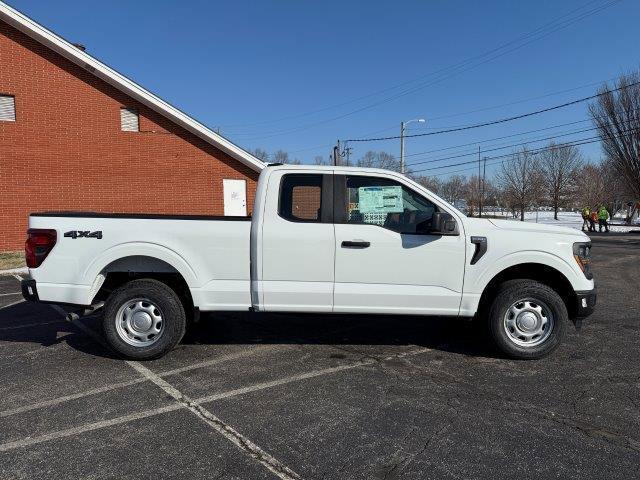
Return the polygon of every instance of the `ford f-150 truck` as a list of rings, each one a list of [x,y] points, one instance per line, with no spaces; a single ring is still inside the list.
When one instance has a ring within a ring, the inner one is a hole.
[[[574,229],[504,220],[470,218],[411,179],[391,171],[358,168],[269,165],[260,174],[252,217],[225,217],[59,212],[31,213],[25,252],[30,275],[22,284],[23,295],[29,300],[93,309],[103,304],[103,331],[110,345],[124,356],[137,359],[157,358],[172,349],[182,338],[188,321],[203,311],[306,312],[468,317],[485,322],[491,337],[503,353],[514,358],[541,358],[559,345],[570,319],[577,325],[594,310],[596,294],[590,266],[590,238]]]

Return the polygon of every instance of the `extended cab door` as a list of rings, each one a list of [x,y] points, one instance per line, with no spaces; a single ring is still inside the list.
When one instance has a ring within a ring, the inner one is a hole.
[[[251,243],[262,252],[252,269],[254,276],[252,291],[254,307],[264,311],[290,311],[331,312],[333,307],[335,236],[332,220],[333,185],[331,172],[324,174],[311,170],[297,169],[275,170],[268,173],[263,209],[259,214],[257,241]]]
[[[431,216],[442,208],[398,179],[383,176],[361,175],[335,175],[334,189],[336,246],[335,261],[334,312],[380,312],[412,314],[458,315],[463,285],[465,258],[464,235],[450,236],[429,234]]]

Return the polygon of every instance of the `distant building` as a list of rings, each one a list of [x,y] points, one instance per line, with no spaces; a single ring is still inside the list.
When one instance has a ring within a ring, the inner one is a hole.
[[[0,1],[0,251],[21,249],[24,241],[28,214],[33,211],[54,210],[230,215],[244,215],[253,202],[257,178],[264,164],[255,157],[86,53],[84,47],[72,44]]]

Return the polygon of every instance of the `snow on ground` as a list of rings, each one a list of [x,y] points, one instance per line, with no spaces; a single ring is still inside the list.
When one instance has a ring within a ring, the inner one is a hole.
[[[576,212],[558,212],[558,220],[555,220],[553,211],[541,211],[537,212],[533,211],[531,212],[525,212],[525,221],[574,228],[579,230],[582,228],[583,220],[581,214]],[[638,230],[640,225],[630,226],[622,226],[610,225],[610,231],[615,232],[624,233],[633,230]],[[519,221],[519,217],[516,219],[512,218],[510,214],[502,212],[486,212],[486,214],[495,215],[499,217],[503,215],[505,219]],[[614,218],[613,221],[618,224],[624,220],[621,218]],[[596,223],[596,229],[599,227]]]

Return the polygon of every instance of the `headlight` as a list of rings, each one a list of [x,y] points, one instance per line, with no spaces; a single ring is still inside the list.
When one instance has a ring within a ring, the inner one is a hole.
[[[593,277],[590,267],[591,261],[591,243],[587,242],[582,243],[573,243],[573,252],[574,258],[587,279],[592,279]]]

